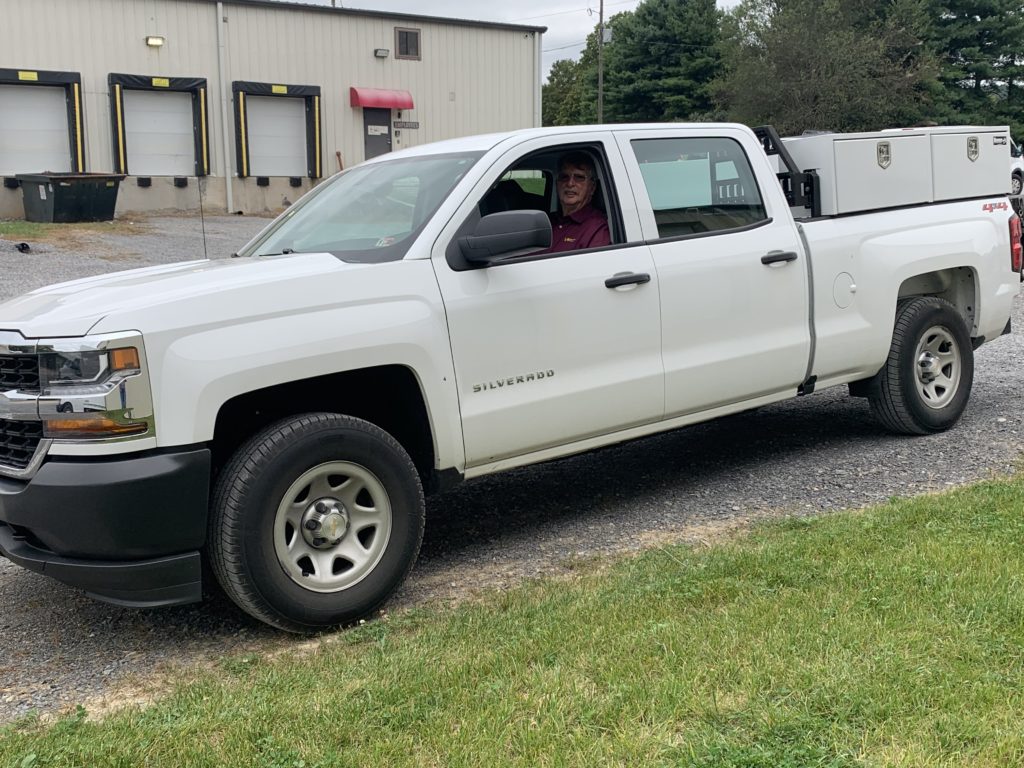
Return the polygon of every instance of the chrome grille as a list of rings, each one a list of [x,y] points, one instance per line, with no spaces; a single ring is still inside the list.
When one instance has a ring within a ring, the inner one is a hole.
[[[2,354],[0,358],[0,391],[6,391],[15,389],[23,391],[38,391],[40,383],[38,359],[35,355],[16,355]]]
[[[36,421],[20,421],[0,419],[0,466],[21,470],[27,468],[31,462],[39,444],[43,437],[42,424]]]

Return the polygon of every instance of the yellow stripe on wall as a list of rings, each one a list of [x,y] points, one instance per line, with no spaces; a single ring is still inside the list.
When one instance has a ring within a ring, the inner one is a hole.
[[[122,111],[122,89],[120,84],[115,84],[115,106],[117,125],[117,135],[119,166],[120,173],[127,173],[125,157],[125,142],[124,127]]]
[[[200,99],[201,121],[201,135],[202,149],[203,171],[204,175],[209,174],[207,139],[205,90],[205,88],[199,88]]]
[[[321,176],[321,158],[320,121],[319,96],[314,96],[314,110],[315,132],[315,142],[314,146],[315,152],[315,178],[319,179]]]
[[[75,123],[77,154],[77,169],[79,173],[84,172],[83,143],[81,120],[81,105],[80,86],[77,82],[73,84],[74,98]]]
[[[245,93],[241,91],[238,92],[239,106],[239,122],[241,149],[242,173],[242,177],[248,177],[247,154],[246,139],[247,135],[245,105]]]

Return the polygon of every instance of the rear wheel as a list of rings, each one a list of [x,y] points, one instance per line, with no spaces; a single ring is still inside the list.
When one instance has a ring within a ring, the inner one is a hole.
[[[217,579],[233,602],[255,618],[287,631],[308,632],[352,622],[378,609],[399,586],[416,560],[424,528],[424,502],[419,477],[408,454],[391,436],[368,422],[336,414],[317,413],[282,420],[260,432],[238,450],[217,481],[213,498],[209,536],[210,559]]]
[[[917,297],[898,304],[891,347],[886,364],[871,383],[868,396],[874,414],[883,426],[895,432],[906,434],[927,434],[947,430],[955,424],[965,409],[973,382],[973,351],[969,334],[962,317],[950,303],[935,297]]]

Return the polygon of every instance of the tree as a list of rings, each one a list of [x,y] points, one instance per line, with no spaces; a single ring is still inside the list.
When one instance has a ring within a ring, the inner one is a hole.
[[[1011,0],[933,0],[931,16],[934,20],[931,29],[930,40],[942,63],[939,79],[942,87],[941,99],[936,110],[936,117],[942,122],[1011,123],[1019,135],[1024,128],[1024,96],[1021,92],[1024,76],[1024,12],[1020,3]]]
[[[718,14],[714,0],[644,0],[635,11],[616,14],[604,23],[611,32],[612,41],[604,46],[604,120],[608,122],[685,120],[704,117],[713,106],[710,87],[718,70]],[[598,28],[588,35],[586,46],[577,62],[559,61],[553,66],[543,93],[543,121],[545,125],[586,124],[595,122],[598,84]]]
[[[609,122],[638,121],[666,121],[690,119],[709,111],[712,106],[710,86],[718,71],[718,14],[714,0],[646,0],[639,4],[634,12],[618,14],[610,20],[613,41],[605,47],[605,120]]]
[[[594,30],[588,35],[585,48],[582,52],[579,60],[578,81],[578,101],[574,102],[571,108],[574,124],[591,124],[597,122],[597,100],[598,78],[597,68],[598,54],[598,31],[596,25]]]
[[[580,63],[567,59],[555,61],[548,75],[548,82],[542,86],[542,125],[547,126],[577,124],[582,96],[580,77]]]
[[[812,129],[855,131],[916,124],[930,114],[935,94],[936,62],[924,40],[928,29],[928,0],[893,0],[887,4],[861,0],[746,0],[732,12],[724,27],[723,57],[726,71],[714,87],[718,105],[730,119],[751,124],[772,123],[785,135]]]
[[[578,61],[566,60],[559,60],[554,63],[549,73],[548,82],[542,88],[542,124],[546,126],[551,125],[576,125],[596,122],[597,54],[596,30],[588,36],[587,44]]]

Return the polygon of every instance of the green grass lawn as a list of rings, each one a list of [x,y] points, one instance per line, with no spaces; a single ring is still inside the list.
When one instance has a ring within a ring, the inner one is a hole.
[[[522,189],[527,192],[538,195],[543,195],[545,192],[545,178],[539,177],[526,177],[518,178],[517,181]]]
[[[117,234],[128,234],[144,231],[137,223],[122,221],[62,223],[50,223],[30,222],[22,220],[0,220],[0,239],[32,241],[49,241],[69,237],[85,232],[99,232]]]
[[[83,712],[48,726],[29,719],[0,734],[0,766],[542,766],[685,766],[765,768],[796,766],[970,766],[974,768],[1024,766],[1024,477],[891,504],[867,511],[770,525],[711,549],[665,548],[596,571],[581,566],[574,579],[535,583],[451,610],[427,609],[340,633],[310,656],[269,660],[250,656],[221,661],[218,671],[180,685],[174,693],[144,709],[130,709],[94,722]]]

